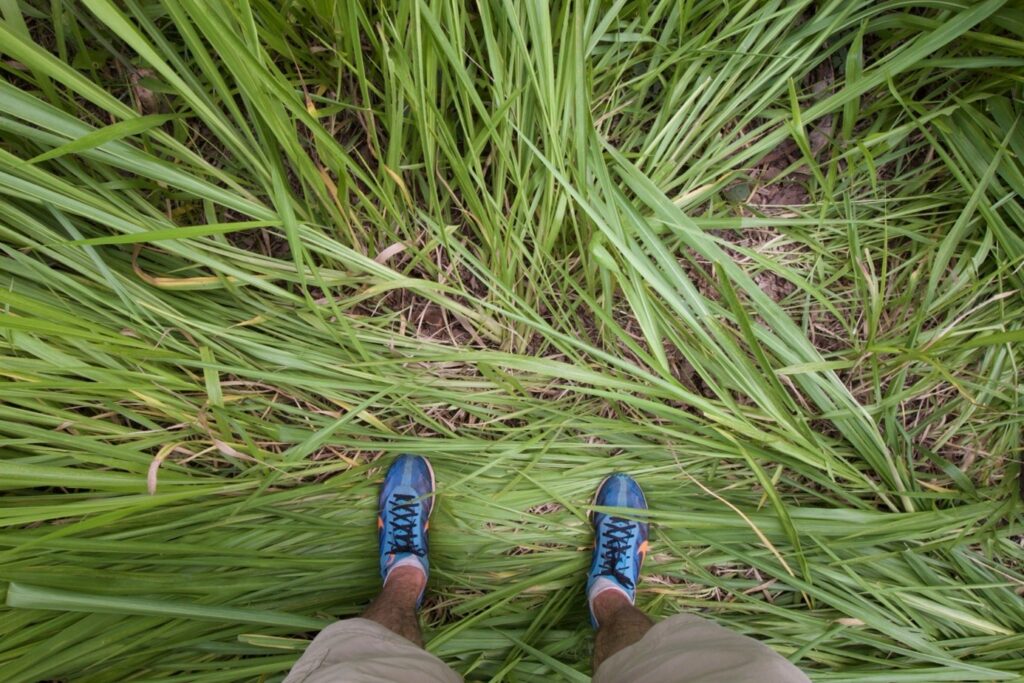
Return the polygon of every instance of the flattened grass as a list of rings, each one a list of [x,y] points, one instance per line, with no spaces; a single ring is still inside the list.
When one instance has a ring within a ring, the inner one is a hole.
[[[646,489],[656,530],[640,601],[656,617],[691,609],[766,642],[822,681],[998,681],[1024,676],[1024,576],[1019,488],[1024,156],[1020,132],[1024,23],[1011,2],[927,3],[911,12],[898,2],[476,3],[225,3],[88,1],[0,3],[0,354],[0,577],[7,589],[0,629],[0,667],[7,681],[278,681],[320,625],[358,612],[377,588],[373,510],[382,463],[406,450],[431,456],[441,488],[432,539],[431,648],[472,680],[585,680],[590,639],[582,596],[591,491],[609,471],[630,470]]]

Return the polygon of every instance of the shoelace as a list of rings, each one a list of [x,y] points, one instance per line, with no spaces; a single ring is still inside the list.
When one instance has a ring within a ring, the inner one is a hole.
[[[400,494],[395,494],[389,503],[390,509],[389,519],[392,532],[389,553],[411,553],[419,556],[423,556],[423,549],[415,545],[415,530],[418,525],[418,514],[417,505],[408,502],[417,498],[416,496]]]
[[[628,589],[632,589],[634,585],[632,578],[622,573],[620,566],[625,558],[627,553],[631,551],[631,542],[636,531],[636,525],[628,520],[616,517],[608,517],[606,531],[607,538],[601,557],[600,574],[611,576]]]

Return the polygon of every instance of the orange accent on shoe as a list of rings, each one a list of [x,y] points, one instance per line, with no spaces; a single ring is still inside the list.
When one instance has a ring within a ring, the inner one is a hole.
[[[378,529],[382,529],[383,527],[383,522],[382,518],[378,515],[377,521],[377,525]]]
[[[425,531],[429,530],[429,519],[428,521],[424,523],[424,529]]]
[[[642,558],[646,558],[645,557],[648,551],[648,540],[644,540],[640,545],[638,549],[639,553],[640,553]]]

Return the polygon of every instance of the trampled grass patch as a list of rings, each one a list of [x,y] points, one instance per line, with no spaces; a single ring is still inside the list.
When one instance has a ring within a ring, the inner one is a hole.
[[[0,670],[4,681],[279,681],[318,627],[360,611],[378,587],[373,509],[383,463],[401,451],[431,457],[440,493],[432,530],[432,585],[424,613],[432,649],[473,681],[561,680],[551,657],[587,675],[591,639],[582,590],[590,543],[587,515],[594,486],[612,470],[632,472],[652,503],[652,549],[638,601],[655,617],[690,609],[766,642],[822,682],[1012,681],[1024,676],[1024,552],[1020,496],[1024,185],[1024,12],[1006,0],[914,4],[887,1],[516,3],[136,0],[0,2],[0,571],[7,601],[0,624]]]

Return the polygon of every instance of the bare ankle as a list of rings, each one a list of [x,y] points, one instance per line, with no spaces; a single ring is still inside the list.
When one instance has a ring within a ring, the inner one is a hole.
[[[625,594],[617,590],[605,590],[595,596],[591,602],[591,609],[599,625],[603,624],[607,621],[614,618],[615,614],[628,607],[634,607]]]
[[[593,665],[595,672],[603,661],[623,649],[639,641],[653,627],[653,621],[631,603],[625,595],[618,591],[608,590],[596,595],[592,602],[592,608],[599,627],[595,639],[595,646],[593,656]]]
[[[408,565],[396,567],[388,575],[381,593],[388,593],[394,595],[396,600],[407,602],[410,596],[414,605],[423,591],[426,583],[426,577],[422,569]]]
[[[391,571],[380,593],[363,613],[361,617],[379,623],[395,633],[422,647],[423,643],[416,610],[418,601],[426,582],[425,573],[415,566],[400,566]]]

